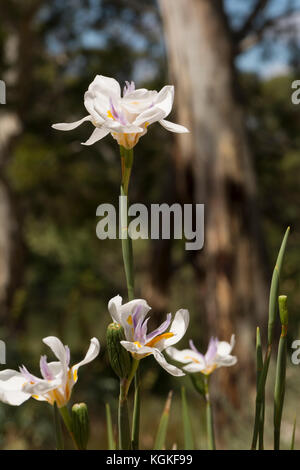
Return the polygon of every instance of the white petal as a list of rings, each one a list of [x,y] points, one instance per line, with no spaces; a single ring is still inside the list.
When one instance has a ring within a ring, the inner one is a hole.
[[[119,98],[121,95],[121,91],[119,83],[113,78],[100,75],[97,75],[93,81],[89,86],[88,91],[89,91],[95,94],[100,93],[106,96]]]
[[[23,386],[26,380],[22,374],[14,370],[8,369],[0,372],[0,401],[1,401],[10,405],[17,406],[21,405],[24,402],[29,399],[31,395],[23,391]]]
[[[159,122],[163,127],[169,131],[177,133],[189,133],[189,130],[185,127],[181,125],[173,123],[169,121],[162,119],[164,120],[160,120]]]
[[[151,124],[158,121],[162,120],[165,116],[165,112],[157,106],[153,106],[145,111],[138,115],[133,124],[137,126],[142,126],[147,125],[147,127]]]
[[[229,367],[235,365],[237,362],[237,357],[235,356],[227,355],[229,356],[218,358],[216,358],[216,363],[218,367],[223,367],[221,366]]]
[[[187,329],[189,322],[189,314],[188,310],[184,309],[180,309],[180,310],[176,312],[175,316],[170,328],[170,333],[173,333],[173,336],[165,339],[164,338],[156,343],[155,347],[161,350],[166,348],[179,342],[184,335]]]
[[[122,341],[120,342],[125,349],[131,353],[132,353],[145,356],[143,355],[148,354],[146,355],[153,354],[153,352],[154,348],[149,348],[151,347],[145,346],[139,347],[138,345],[133,342],[129,341]]]
[[[51,336],[43,338],[43,342],[50,348],[61,363],[65,363],[66,361],[66,350],[64,345],[63,344],[57,337],[53,336]]]
[[[235,344],[235,337],[233,334],[231,337],[230,343],[223,341],[219,342],[218,344],[217,351],[217,355],[220,356],[226,356],[230,354]]]
[[[63,375],[63,368],[61,362],[57,361],[53,361],[53,362],[48,363],[48,367],[52,375],[55,379],[57,379]]]
[[[61,363],[62,371],[62,379],[64,383],[66,382],[67,378],[68,371],[67,356],[66,349],[62,342],[56,337],[54,336],[50,336],[45,338],[44,337],[43,341],[53,352],[57,358]]]
[[[140,114],[153,106],[156,100],[157,95],[157,91],[152,91],[145,89],[138,89],[126,95],[122,100],[121,104],[122,108],[126,110],[126,112],[134,116]]]
[[[120,313],[120,308],[122,304],[122,297],[119,295],[118,295],[108,301],[108,309],[111,316],[114,322],[121,324]]]
[[[158,349],[154,348],[152,353],[157,362],[169,373],[174,376],[183,376],[185,375],[183,371],[175,366],[168,363],[163,355]]]
[[[78,370],[81,366],[89,363],[95,359],[98,355],[100,351],[100,344],[97,338],[96,339],[95,337],[91,339],[89,348],[83,360],[78,363],[72,367],[72,371]]]
[[[134,124],[136,123],[126,125],[112,119],[109,119],[104,122],[103,126],[111,132],[121,133],[134,134],[144,132],[144,129],[138,125]]]
[[[202,364],[191,363],[183,367],[184,370],[189,373],[195,373],[200,372],[206,367]]]
[[[40,381],[36,383],[32,383],[28,382],[25,384],[23,388],[26,393],[30,393],[30,395],[33,395],[42,396],[46,394],[50,391],[54,390],[63,385],[62,382],[62,378],[57,378],[59,379],[49,380],[40,380]]]
[[[166,352],[173,360],[186,364],[191,362],[196,361],[201,364],[204,365],[204,363],[203,358],[202,358],[194,351],[190,349],[179,350],[173,347],[167,347]]]
[[[109,132],[110,131],[106,129],[96,128],[95,129],[88,140],[87,141],[82,143],[82,145],[91,145],[105,137]]]
[[[107,112],[110,108],[109,97],[104,95],[100,94],[95,95],[93,92],[87,91],[84,96],[84,104],[87,110],[92,118],[92,122],[96,125],[102,125],[107,117]]]
[[[119,295],[109,301],[108,308],[113,320],[122,325],[124,329],[125,336],[128,341],[132,340],[132,320],[130,317],[138,307],[140,311],[139,315],[144,319],[151,308],[144,299],[135,299],[122,305],[122,299]]]
[[[16,391],[10,390],[12,391],[1,390],[1,387],[0,389],[0,401],[7,404],[14,406],[18,406],[28,400],[31,396],[30,394],[20,391]]]
[[[159,107],[164,113],[164,117],[165,117],[170,114],[173,105],[174,97],[174,86],[164,86],[160,91],[157,96],[157,101],[156,99],[155,107]]]
[[[72,123],[63,123],[53,124],[52,127],[53,128],[57,130],[68,131],[72,130],[76,128],[86,121],[91,121],[91,116],[86,116],[80,120]]]

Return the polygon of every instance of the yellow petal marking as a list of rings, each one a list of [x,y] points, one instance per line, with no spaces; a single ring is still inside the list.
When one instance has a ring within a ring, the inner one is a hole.
[[[174,335],[174,333],[168,332],[169,333],[164,333],[154,338],[147,343],[146,346],[150,347],[154,347],[156,343],[163,339],[167,339],[173,337]]]
[[[130,325],[132,325],[133,322],[132,317],[130,314],[127,319],[127,323]]]
[[[113,116],[111,111],[109,109],[107,112],[107,116],[112,119],[115,120],[115,118]]]
[[[190,356],[185,356],[184,359],[186,360],[190,360],[194,362],[199,364],[201,362],[196,359]]]

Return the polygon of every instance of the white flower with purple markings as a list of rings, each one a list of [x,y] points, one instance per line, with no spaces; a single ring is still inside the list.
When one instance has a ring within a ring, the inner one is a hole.
[[[42,378],[37,377],[29,372],[25,366],[20,367],[19,371],[8,369],[0,372],[0,401],[17,406],[23,403],[31,397],[40,401],[46,401],[52,405],[56,402],[59,408],[64,407],[69,401],[73,387],[77,381],[79,367],[88,363],[95,359],[99,353],[100,349],[99,341],[95,338],[91,339],[90,346],[83,360],[71,367],[70,366],[70,351],[68,346],[64,346],[60,340],[52,335],[43,339],[44,343],[51,348],[58,361],[47,363],[47,356],[41,356],[40,361],[40,367]]]
[[[189,310],[181,309],[177,311],[173,320],[171,313],[167,314],[166,320],[156,329],[148,334],[148,325],[149,317],[146,317],[151,308],[144,299],[136,299],[122,305],[122,298],[118,295],[109,301],[108,308],[113,321],[123,326],[126,340],[120,342],[126,350],[130,352],[135,359],[139,360],[149,355],[153,355],[157,362],[168,372],[173,375],[178,376],[186,375],[180,369],[168,363],[162,353],[162,351],[181,340],[187,329],[189,322]]]
[[[189,132],[185,127],[166,120],[165,119],[170,113],[173,105],[174,95],[174,86],[165,86],[158,92],[154,90],[148,90],[144,88],[136,89],[134,82],[127,82],[123,90],[123,96],[121,96],[121,89],[119,83],[113,78],[97,75],[94,80],[90,85],[84,96],[84,104],[89,114],[78,121],[71,123],[62,123],[52,125],[54,129],[65,131],[73,130],[84,122],[89,120],[95,127],[95,129],[90,137],[83,145],[91,145],[100,140],[110,133],[117,141],[121,145],[127,149],[133,148],[137,143],[140,137],[146,134],[149,125],[158,121],[163,127],[172,132],[179,133],[184,133]]]
[[[231,337],[230,343],[224,341],[220,341],[216,338],[212,338],[210,339],[207,351],[205,355],[201,354],[194,345],[192,340],[189,341],[190,349],[179,350],[173,347],[169,347],[166,351],[171,358],[176,361],[187,365],[182,368],[189,373],[195,373],[200,372],[205,375],[209,375],[216,369],[223,366],[229,367],[235,365],[237,362],[237,357],[230,355],[235,343],[235,338],[233,334]]]

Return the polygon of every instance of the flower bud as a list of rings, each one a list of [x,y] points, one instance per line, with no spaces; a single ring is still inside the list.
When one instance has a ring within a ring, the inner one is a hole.
[[[80,403],[78,404],[74,404],[72,408],[72,431],[74,435],[79,450],[86,450],[87,445],[89,437],[89,422],[87,405],[84,403]]]
[[[288,325],[288,317],[287,300],[287,296],[283,295],[280,295],[278,298],[279,306],[279,310],[281,325],[287,327]]]
[[[111,366],[114,371],[121,379],[126,378],[129,374],[131,370],[131,357],[129,353],[120,343],[120,341],[125,340],[124,329],[120,324],[116,323],[111,323],[107,329],[107,346],[109,359]]]

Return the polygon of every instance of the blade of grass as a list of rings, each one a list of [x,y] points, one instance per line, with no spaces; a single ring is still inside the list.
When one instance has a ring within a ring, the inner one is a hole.
[[[279,286],[279,282],[283,260],[290,228],[288,227],[283,238],[274,269],[271,284],[269,300],[268,329],[268,345],[264,361],[262,373],[260,375],[256,398],[255,420],[254,425],[252,443],[251,447],[254,451],[256,448],[259,429],[264,429],[264,415],[262,412],[265,406],[265,388],[271,355],[274,333],[275,321],[277,309],[277,302]]]
[[[172,400],[172,396],[173,392],[171,391],[170,391],[167,398],[166,402],[160,421],[155,441],[153,450],[164,450],[165,448],[165,443],[169,418],[171,404]]]
[[[181,388],[182,410],[183,425],[184,437],[184,449],[187,450],[193,450],[194,448],[194,442],[192,429],[190,416],[186,396],[186,392],[184,387]]]
[[[280,433],[282,414],[284,400],[285,390],[286,368],[287,342],[288,314],[287,305],[287,297],[282,295],[278,298],[281,323],[282,327],[281,330],[281,334],[279,342],[277,359],[276,370],[276,374],[274,394],[274,450],[279,450],[280,446]]]
[[[296,415],[295,417],[293,427],[292,437],[290,450],[294,450],[295,440],[296,424]]]
[[[257,367],[256,383],[257,391],[258,389],[260,376],[262,372],[263,366],[263,358],[261,340],[260,330],[258,326],[257,328],[256,337],[256,369]],[[262,450],[264,446],[263,441],[263,436],[264,430],[262,424],[263,424],[264,416],[264,407],[262,407],[261,412],[261,416],[259,428],[259,449]]]
[[[107,402],[105,406],[106,408],[106,418],[107,432],[108,446],[108,450],[116,450],[116,443],[114,437],[112,422],[110,406]]]

